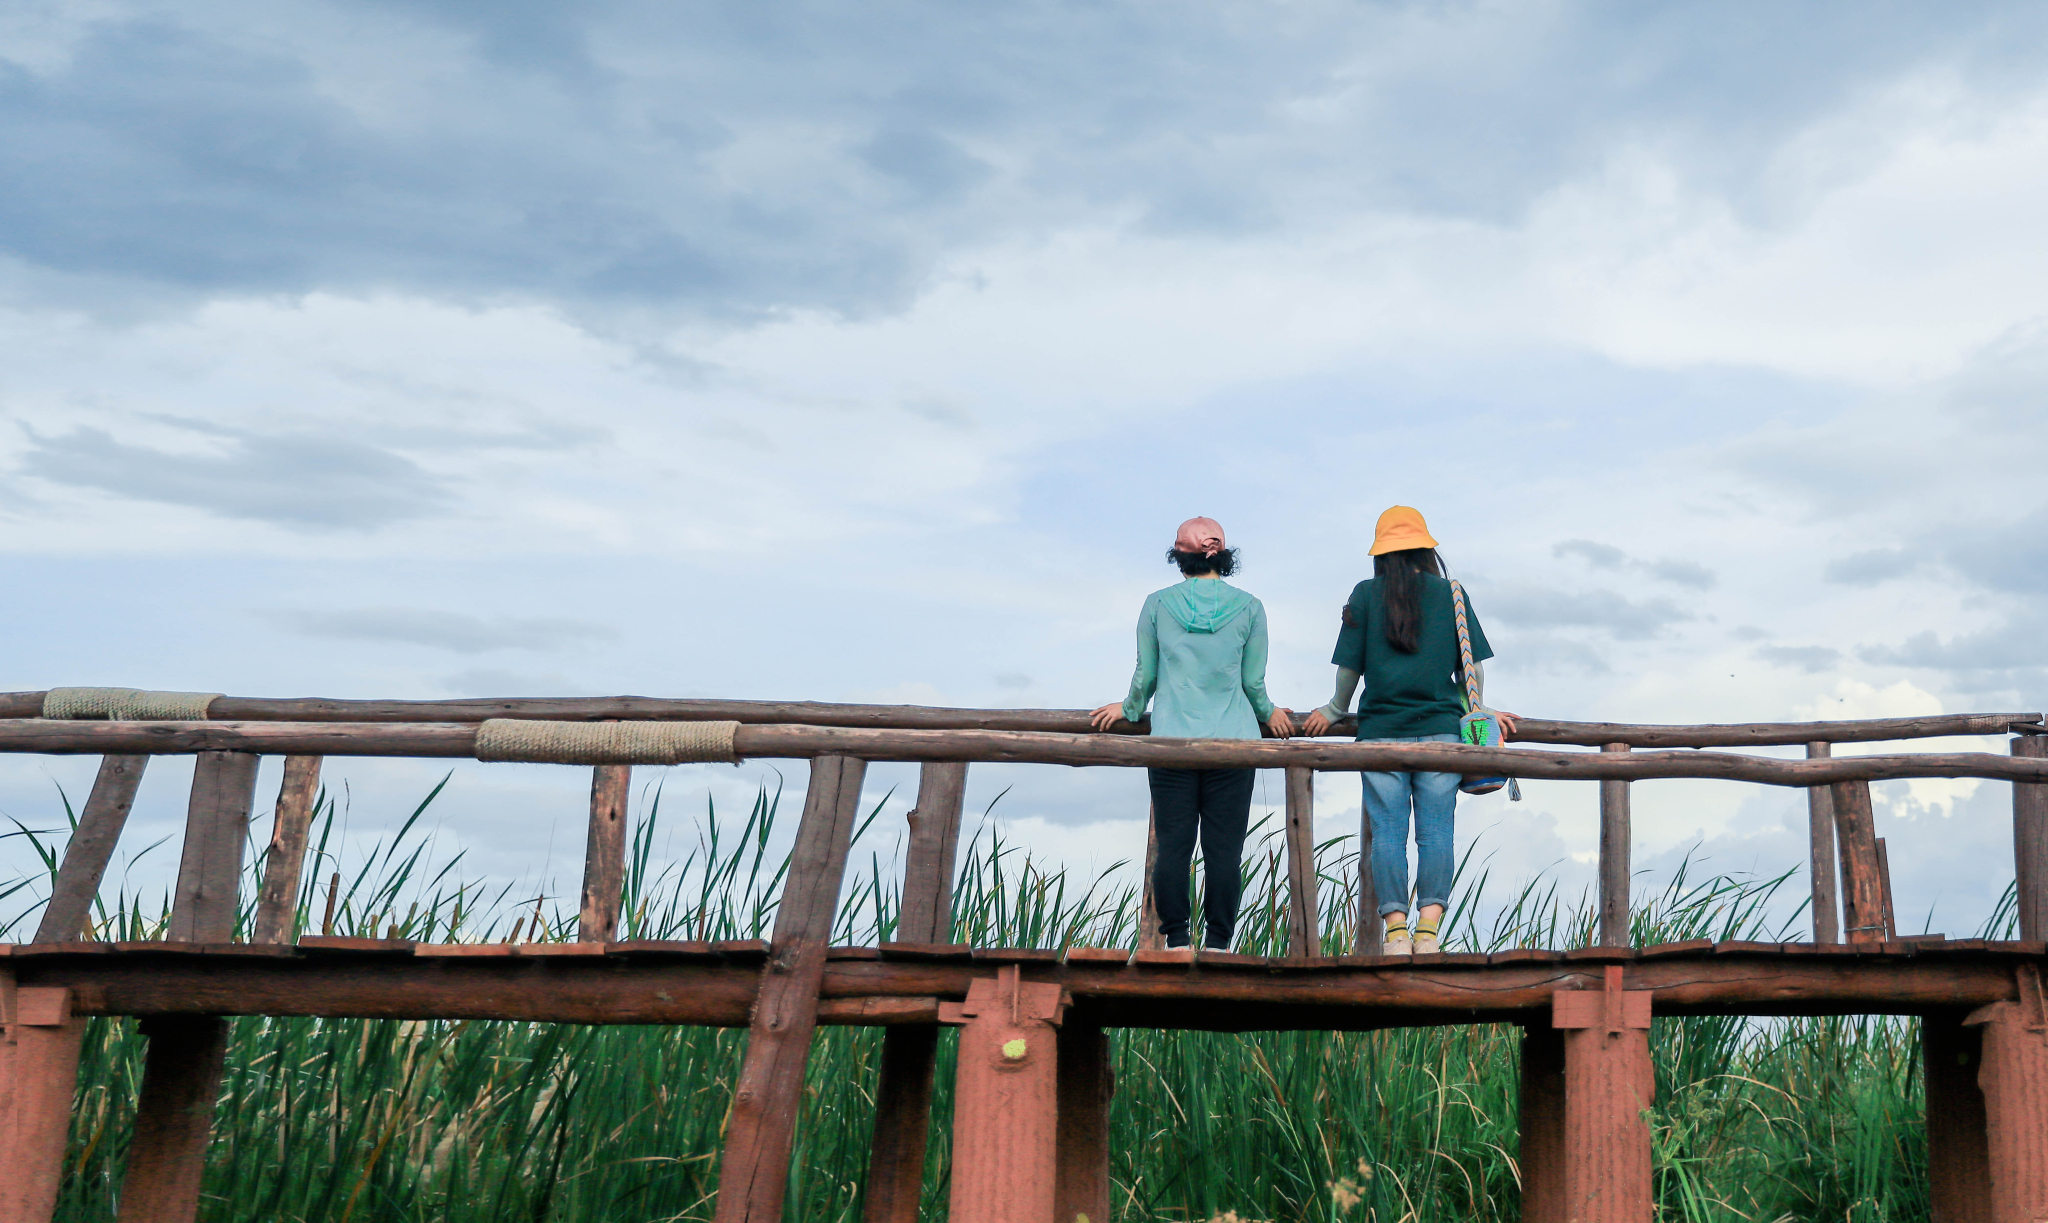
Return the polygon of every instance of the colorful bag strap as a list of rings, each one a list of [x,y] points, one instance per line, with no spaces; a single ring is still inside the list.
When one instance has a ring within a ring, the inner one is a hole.
[[[1454,579],[1450,581],[1462,673],[1464,678],[1467,713],[1481,709],[1479,687],[1471,645],[1465,597],[1461,584]]]

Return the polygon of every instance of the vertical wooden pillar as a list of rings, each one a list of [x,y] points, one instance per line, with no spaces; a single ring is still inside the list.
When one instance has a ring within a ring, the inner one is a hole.
[[[1835,944],[1841,942],[1836,867],[1835,824],[1830,787],[1814,786],[1807,789],[1809,809],[1809,866],[1813,935],[1815,944]],[[1831,743],[1818,741],[1807,744],[1806,752],[1809,759],[1823,759],[1831,756]]]
[[[1153,883],[1158,853],[1156,826],[1156,811],[1148,810],[1148,824],[1137,947],[1142,950],[1159,950],[1164,948],[1164,936],[1161,932]]]
[[[318,792],[323,759],[317,756],[287,756],[284,761],[283,777],[274,813],[272,830],[250,941],[259,944],[293,943],[308,835]]]
[[[68,843],[35,937],[36,942],[58,942],[78,940],[88,925],[92,905],[117,842],[129,814],[149,757],[133,755],[104,756],[77,826]]]
[[[1525,1026],[1521,1051],[1519,1164],[1523,1223],[1565,1223],[1565,1113],[1566,1093],[1564,1033],[1546,1024],[1532,1023]]]
[[[593,772],[585,861],[579,909],[578,942],[607,942],[615,939],[619,921],[627,839],[627,816],[631,785],[631,765],[597,765]]]
[[[2019,937],[2030,942],[2048,940],[2048,783],[2014,783],[2013,792],[2015,856]],[[2011,740],[2010,753],[2017,757],[2048,758],[2048,734],[2022,734]]]
[[[1017,966],[1004,966],[997,978],[972,980],[965,1002],[941,1004],[941,1021],[961,1025],[955,1090],[949,1223],[1045,1223],[1054,1218],[1058,1161],[1058,1057],[1056,1031],[1062,1012],[1062,989],[1056,984],[1023,983]]]
[[[727,1122],[714,1223],[781,1223],[794,1130],[816,1018],[827,949],[857,813],[866,762],[848,757],[826,756],[813,759],[804,809],[777,913],[771,950],[753,1012],[747,1049]]]
[[[1289,955],[1296,957],[1314,957],[1321,954],[1320,926],[1318,908],[1318,879],[1314,858],[1313,805],[1314,772],[1307,768],[1290,767],[1285,770],[1286,809],[1285,820],[1289,883]]]
[[[1565,1218],[1575,1223],[1642,1223],[1653,1216],[1650,1128],[1641,1113],[1653,1103],[1654,1084],[1648,1046],[1651,1006],[1650,991],[1625,992],[1622,966],[1606,966],[1602,991],[1561,991],[1553,995],[1553,1025],[1564,1032],[1565,1073],[1564,1174]]]
[[[1931,1223],[1991,1223],[1989,1187],[1990,1180],[1984,1099],[1978,1080],[1982,1062],[1981,1029],[1964,1026],[1961,1013],[1944,1011],[1922,1017],[1922,1039]]]
[[[1358,901],[1354,955],[1375,955],[1380,953],[1384,939],[1384,927],[1379,911],[1379,902],[1372,867],[1373,836],[1370,817],[1361,794],[1358,879]]]
[[[1629,782],[1603,779],[1600,783],[1600,905],[1598,946],[1627,947],[1631,939],[1629,912],[1632,848],[1632,838]],[[1602,751],[1612,753],[1629,752],[1630,746],[1624,743],[1603,744]]]
[[[141,1024],[149,1043],[117,1216],[119,1223],[191,1223],[195,1216],[225,1052],[227,1023],[216,1016],[159,1016]],[[171,941],[219,943],[232,939],[242,863],[259,758],[249,753],[201,752],[197,758],[169,933]]]
[[[1842,899],[1847,943],[1882,943],[1885,933],[1883,889],[1877,853],[1872,803],[1868,782],[1839,782],[1829,786],[1842,868]]]
[[[1965,1025],[1981,1028],[1982,1058],[1978,1079],[1984,1105],[1991,1223],[2031,1223],[2048,1217],[2048,1014],[2044,1009],[2039,969],[2030,963],[2017,969],[2019,1001],[1995,1003],[1971,1013]]]
[[[1054,1223],[1109,1223],[1111,1190],[1109,1170],[1109,1109],[1114,1088],[1108,1039],[1101,1026],[1069,1019],[1063,1024],[1058,1037],[1057,1152]]]
[[[50,1223],[58,1197],[85,1020],[71,1017],[69,992],[61,988],[17,988],[13,971],[0,963],[0,1223]]]
[[[894,1025],[884,1029],[871,1156],[864,1197],[865,1223],[916,1223],[923,1184],[937,1036],[935,1025]],[[949,941],[955,863],[968,765],[964,763],[926,763],[921,767],[917,804],[908,817],[911,833],[897,934],[898,942],[933,943]]]

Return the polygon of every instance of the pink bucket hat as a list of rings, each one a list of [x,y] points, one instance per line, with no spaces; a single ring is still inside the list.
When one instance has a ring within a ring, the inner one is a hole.
[[[1179,527],[1174,544],[1174,550],[1184,553],[1198,553],[1206,557],[1214,556],[1225,549],[1225,534],[1220,524],[1211,518],[1196,517],[1183,522]]]

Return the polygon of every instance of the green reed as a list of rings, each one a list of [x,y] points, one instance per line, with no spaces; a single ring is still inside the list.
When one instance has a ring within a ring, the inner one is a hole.
[[[201,1219],[603,1223],[710,1218],[723,1122],[745,1043],[745,1032],[691,1028],[244,1017],[234,1022]],[[1358,1032],[1115,1032],[1111,1151],[1116,1220],[1505,1220],[1519,1217],[1517,1150],[1518,1030],[1508,1024]],[[1883,1018],[1764,1020],[1658,1019],[1651,1034],[1659,1087],[1653,1115],[1660,1214],[1682,1220],[1924,1219],[1927,1209],[1916,1024]],[[489,888],[460,878],[460,856],[432,870],[424,819],[446,779],[368,854],[343,868],[334,803],[322,797],[299,928],[439,941],[573,938],[573,911],[508,883]],[[662,800],[655,794],[632,833],[623,909],[626,934],[644,938],[755,938],[769,931],[787,859],[773,847],[782,794],[764,790],[732,833],[708,806],[694,846],[676,862],[656,859]],[[1085,883],[1039,862],[988,825],[967,847],[954,896],[953,937],[989,946],[1133,945],[1139,896],[1113,869]],[[790,1183],[789,1218],[826,1223],[859,1218],[880,1043],[877,1029],[821,1029],[810,1065]],[[97,1020],[88,1028],[60,1219],[111,1220],[144,1049],[133,1020]],[[1633,914],[1637,941],[1792,936],[1768,916],[1789,879],[1696,878],[1685,868]],[[1480,921],[1488,877],[1467,859],[1444,928],[1454,949],[1585,945],[1594,926],[1593,907],[1539,878]],[[1280,952],[1286,940],[1284,864],[1271,820],[1251,838],[1239,951]],[[836,928],[841,941],[869,942],[894,930],[898,870],[875,853],[855,864]],[[1317,846],[1324,950],[1349,950],[1358,861],[1347,837]],[[942,1039],[923,1217],[945,1217],[951,1034]],[[160,938],[164,906],[118,887],[95,912],[96,938]],[[26,831],[50,870],[56,850]],[[0,884],[0,896],[42,880]]]

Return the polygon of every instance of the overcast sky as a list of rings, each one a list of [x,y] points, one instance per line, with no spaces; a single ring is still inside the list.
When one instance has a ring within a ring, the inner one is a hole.
[[[1530,716],[1682,722],[2040,709],[2048,700],[2048,413],[2048,10],[2037,4],[737,4],[18,0],[0,7],[0,507],[8,690],[83,683],[349,698],[612,693],[1074,707],[1122,697],[1140,599],[1173,578],[1160,556],[1184,517],[1221,519],[1272,622],[1274,696],[1302,710],[1327,700],[1336,615],[1386,505],[1421,507],[1495,642],[1489,697]],[[2009,791],[1989,782],[1879,786],[1904,923],[1967,933],[2011,876]],[[1635,787],[1643,888],[1688,852],[1720,870],[1774,872],[1804,863],[1804,794],[1729,785],[1654,782]],[[483,874],[574,874],[586,778],[572,770],[462,767],[443,801],[444,836]],[[1036,852],[1093,871],[1142,850],[1143,779],[1132,772],[979,769],[970,799]],[[1592,788],[1550,784],[1464,807],[1459,832],[1508,879],[1552,871],[1579,887],[1596,844]],[[89,785],[90,760],[0,760],[0,814],[43,828]],[[393,826],[444,769],[336,761],[358,834]],[[767,764],[642,771],[695,816],[779,775]],[[183,797],[176,763],[158,763],[131,840],[174,834]],[[1356,780],[1323,778],[1320,832],[1356,829]]]

